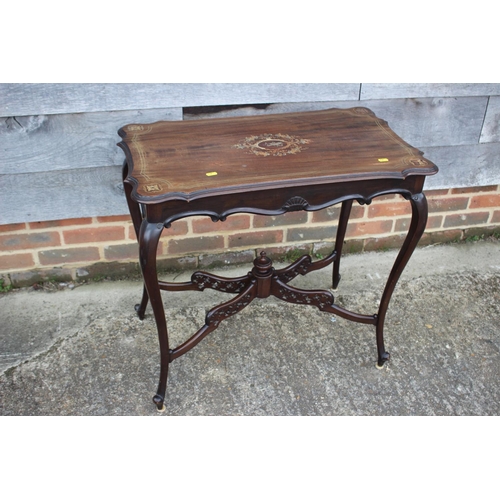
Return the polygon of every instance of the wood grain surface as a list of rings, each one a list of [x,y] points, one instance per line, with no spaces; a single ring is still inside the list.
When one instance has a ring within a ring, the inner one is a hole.
[[[194,199],[214,194],[231,193],[281,187],[317,184],[346,180],[396,178],[403,179],[410,175],[429,175],[437,172],[437,166],[423,158],[421,152],[406,143],[393,132],[384,121],[378,118],[368,108],[351,108],[251,117],[175,122],[160,122],[148,125],[132,124],[121,129],[119,133],[125,139],[119,144],[124,150],[131,170],[126,181],[134,186],[133,198],[144,203],[179,199]]]

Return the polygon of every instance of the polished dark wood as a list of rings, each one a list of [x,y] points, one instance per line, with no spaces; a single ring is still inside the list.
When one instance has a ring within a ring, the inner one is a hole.
[[[382,367],[389,358],[384,346],[383,329],[388,305],[397,282],[424,230],[427,218],[427,206],[423,190],[425,176],[437,173],[437,167],[393,132],[386,123],[364,107],[300,113],[182,122],[160,122],[147,125],[131,124],[119,130],[122,141],[119,145],[126,153],[123,175],[125,193],[139,244],[139,259],[144,279],[142,302],[136,308],[139,318],[144,318],[147,303],[151,302],[159,336],[161,365],[160,380],[154,403],[163,410],[169,365],[173,360],[189,351],[224,320],[239,312],[256,298],[276,297],[291,303],[309,305],[350,320],[375,326],[378,353],[377,366]],[[342,203],[334,251],[324,259],[314,262],[306,255],[284,269],[276,270],[264,251],[255,259],[253,268],[247,275],[236,278],[226,278],[200,271],[194,273],[188,283],[173,283],[158,281],[156,269],[156,253],[161,232],[175,220],[191,216],[209,216],[216,222],[236,213],[249,213],[274,216],[293,211],[313,211],[326,208],[337,203]],[[408,234],[391,271],[376,315],[364,315],[349,311],[335,304],[332,291],[299,289],[287,284],[295,278],[333,263],[332,288],[336,289],[340,280],[340,261],[345,234],[353,201],[369,204],[375,196],[399,193],[412,205],[412,220]],[[209,311],[203,326],[182,345],[170,349],[161,291],[202,290],[207,288],[235,294],[233,298]]]
[[[142,203],[154,203],[170,200],[191,200],[219,195],[286,187],[324,184],[332,181],[382,179],[390,178],[403,179],[410,175],[435,173],[436,167],[394,133],[385,122],[364,107],[342,110],[338,109],[312,112],[206,120],[160,122],[148,125],[132,124],[120,129],[119,134],[124,139],[120,145],[125,151],[133,172],[127,180],[133,187],[132,198]]]

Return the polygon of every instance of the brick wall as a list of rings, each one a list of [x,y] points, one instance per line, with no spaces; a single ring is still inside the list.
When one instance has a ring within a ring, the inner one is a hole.
[[[138,249],[132,224],[128,216],[112,216],[42,222],[31,222],[0,226],[0,276],[4,283],[21,286],[48,279],[71,280],[137,272]],[[317,212],[293,212],[277,217],[238,214],[230,217],[224,222],[213,223],[208,217],[192,218],[176,221],[169,230],[165,230],[160,243],[159,254],[162,268],[192,268],[253,261],[256,251],[264,248],[275,258],[291,258],[305,252],[315,256],[325,255],[333,247],[339,210],[338,206]],[[461,240],[471,236],[500,232],[500,186],[492,186],[426,191],[429,204],[429,218],[426,231],[421,241],[422,245]],[[398,195],[377,198],[368,207],[354,204],[346,236],[345,252],[382,250],[400,246],[408,228],[411,213],[409,203]]]

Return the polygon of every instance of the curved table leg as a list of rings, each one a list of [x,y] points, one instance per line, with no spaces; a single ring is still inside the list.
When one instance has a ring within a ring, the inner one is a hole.
[[[140,304],[135,304],[135,309],[140,320],[143,320],[145,316],[145,312],[148,302],[149,298],[146,286],[143,287],[143,291],[142,298]]]
[[[156,323],[160,347],[160,379],[157,392],[153,399],[159,411],[164,411],[164,400],[165,396],[170,358],[168,335],[165,314],[160,289],[158,283],[156,260],[157,249],[159,240],[163,229],[163,225],[151,223],[144,219],[142,222],[139,235],[139,258],[144,280],[145,289],[150,300]]]
[[[412,209],[412,218],[410,227],[406,238],[402,246],[391,271],[382,296],[377,317],[376,330],[376,337],[378,353],[377,367],[382,368],[384,364],[390,357],[389,353],[385,351],[383,335],[383,331],[386,314],[391,297],[397,283],[417,244],[425,229],[428,214],[427,201],[424,193],[419,193],[410,198]]]
[[[131,198],[132,187],[129,183],[123,182],[124,189],[125,194],[137,239],[139,240],[139,235],[143,217],[139,204]],[[135,309],[140,319],[143,320],[145,315],[145,311],[148,303],[148,297],[146,288],[144,285],[141,303],[136,305]],[[123,165],[122,176],[124,182],[126,178],[129,170],[126,160]]]
[[[333,268],[332,283],[332,288],[335,292],[337,288],[341,277],[339,273],[340,267],[340,261],[348,222],[353,202],[353,200],[345,200],[342,204],[338,225],[335,244],[335,249],[336,257]]]

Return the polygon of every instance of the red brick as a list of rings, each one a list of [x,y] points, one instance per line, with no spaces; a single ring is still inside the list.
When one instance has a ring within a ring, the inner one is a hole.
[[[137,243],[131,243],[127,244],[115,245],[106,246],[104,249],[104,253],[105,259],[117,261],[133,259],[138,260],[139,256],[139,248]],[[161,248],[159,248],[159,252],[161,252]]]
[[[452,230],[433,232],[425,232],[419,242],[420,246],[432,245],[438,243],[456,242],[462,239],[462,230],[454,229],[456,230]]]
[[[170,228],[164,228],[161,238],[164,239],[169,238],[173,236],[182,236],[188,233],[188,226],[186,220],[177,221],[173,222]],[[131,221],[127,228],[128,239],[133,241],[137,241],[135,230]]]
[[[409,228],[411,222],[411,218],[402,218],[404,219],[399,219],[395,221],[395,225],[394,230],[396,232],[407,232]]]
[[[229,248],[245,246],[249,246],[260,247],[260,246],[275,243],[281,243],[283,240],[283,231],[279,230],[272,230],[268,231],[259,231],[229,235]]]
[[[33,258],[31,254],[23,253],[25,254],[4,255],[0,257],[0,270],[7,271],[15,270],[20,269],[30,268],[34,266],[34,262]]]
[[[389,194],[385,195],[379,196],[373,199],[372,203],[377,203],[382,202],[399,199],[399,196],[401,195],[393,194]]]
[[[303,224],[307,223],[308,214],[304,211],[299,211],[293,212],[286,213],[282,215],[276,216],[264,216],[254,215],[253,226],[255,228],[275,227],[278,226]]]
[[[84,247],[80,248],[63,249],[40,251],[38,254],[40,263],[43,265],[59,265],[78,262],[96,262],[100,260],[99,252],[96,247]]]
[[[369,238],[365,240],[364,245],[364,251],[383,251],[396,248],[397,249],[401,248],[405,238],[405,235],[392,235],[379,238]]]
[[[411,222],[411,218],[400,219],[396,220],[394,232],[407,232],[409,228]],[[429,216],[426,226],[426,229],[436,229],[441,227],[443,216],[439,215],[440,216]]]
[[[68,219],[52,221],[30,222],[29,225],[30,229],[43,229],[57,227],[63,227],[75,225],[87,225],[93,222],[92,218],[78,218],[76,219]]]
[[[300,241],[321,241],[334,238],[336,234],[336,228],[333,226],[313,226],[311,227],[302,227],[292,228],[288,229],[287,234],[287,241],[291,242]]]
[[[82,228],[64,231],[63,234],[64,240],[66,244],[76,244],[94,242],[96,242],[123,240],[125,236],[124,228],[119,226],[95,226],[87,228]]]
[[[135,231],[135,229],[132,223],[131,222],[128,226],[126,231],[128,240],[137,241],[137,237]]]
[[[432,199],[428,200],[428,204],[429,212],[457,211],[466,209],[470,198],[464,197],[455,197],[453,198],[440,198]]]
[[[12,232],[17,231],[21,231],[26,229],[26,223],[17,223],[19,224],[14,224],[0,225],[0,233]]]
[[[493,207],[500,207],[500,194],[484,194],[486,195],[474,196],[472,199],[469,206],[470,209],[476,208]]]
[[[493,214],[491,221],[493,223],[500,223],[500,211],[495,211]]]
[[[380,204],[373,204],[368,207],[368,218],[385,217],[392,217],[402,215],[406,215],[411,214],[411,205],[407,202],[398,202],[394,201],[393,203],[388,202]]]
[[[451,194],[466,194],[484,192],[494,191],[498,190],[496,184],[491,186],[469,187],[458,188],[454,188],[451,190]]]
[[[243,214],[241,215],[236,215],[230,216],[224,221],[214,222],[208,217],[201,218],[192,220],[193,233],[209,233],[247,229],[250,227],[250,219],[249,215]]]
[[[442,216],[429,216],[427,221],[426,228],[427,229],[435,229],[440,228],[442,224],[443,218]]]
[[[171,227],[163,229],[162,237],[181,236],[187,234],[188,230],[188,225],[186,220],[179,220],[172,223]]]
[[[346,233],[346,237],[356,237],[370,234],[371,235],[381,234],[391,232],[392,228],[393,220],[381,220],[379,221],[374,221],[354,223],[348,225]]]
[[[26,250],[36,248],[60,246],[60,235],[56,232],[32,232],[30,233],[6,235],[0,236],[0,251]]]
[[[201,236],[194,238],[170,239],[168,243],[168,254],[184,254],[206,252],[210,250],[223,249],[224,247],[224,236]]]
[[[131,222],[131,216],[129,215],[117,215],[115,216],[105,216],[97,217],[97,222],[100,223],[122,222]]]
[[[429,198],[439,196],[445,196],[449,194],[449,190],[447,189],[442,189],[438,190],[426,190],[425,193],[426,197]]]
[[[443,226],[444,228],[453,227],[461,227],[482,224],[486,223],[489,217],[489,212],[480,212],[476,213],[455,214],[446,216]]]
[[[313,223],[329,222],[336,223],[338,220],[340,213],[340,205],[336,205],[326,209],[315,212],[313,212],[312,219]],[[363,218],[365,213],[365,205],[354,204],[352,207],[349,220]]]

